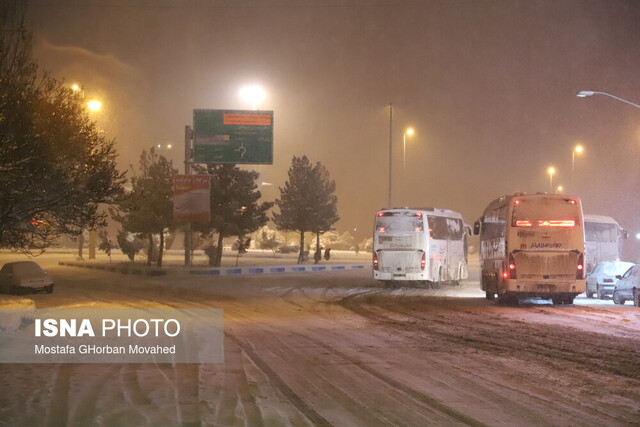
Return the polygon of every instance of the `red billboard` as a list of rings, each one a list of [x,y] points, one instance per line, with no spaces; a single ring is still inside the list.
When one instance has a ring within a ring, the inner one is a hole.
[[[174,204],[173,215],[174,223],[208,223],[210,219],[210,175],[175,175],[173,182],[173,198]]]

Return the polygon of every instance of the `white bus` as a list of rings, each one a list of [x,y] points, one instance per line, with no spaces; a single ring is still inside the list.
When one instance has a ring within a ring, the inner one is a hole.
[[[464,222],[460,213],[450,210],[434,208],[399,208],[380,211],[376,214],[373,241],[373,278],[384,282],[388,288],[403,282],[413,282],[420,285],[437,287],[442,283],[456,284],[468,277],[467,258],[467,238],[470,234],[470,228]]]
[[[481,288],[485,291],[487,299],[493,299],[497,295],[501,303],[516,303],[521,298],[536,298],[551,299],[554,304],[572,304],[575,296],[585,291],[584,254],[585,249],[583,215],[580,199],[574,196],[539,193],[535,194],[517,194],[500,197],[489,204],[483,215],[474,225],[474,234],[480,234]]]
[[[622,252],[623,240],[628,238],[628,232],[620,227],[619,223],[612,217],[596,215],[584,215],[585,233],[585,251],[586,273],[590,273],[597,264],[604,261],[622,261]]]

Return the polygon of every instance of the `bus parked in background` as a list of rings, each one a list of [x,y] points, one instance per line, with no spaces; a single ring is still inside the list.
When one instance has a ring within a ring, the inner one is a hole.
[[[451,210],[434,208],[398,208],[378,211],[375,220],[373,243],[373,278],[384,282],[388,288],[398,284],[410,282],[426,286],[438,287],[442,282],[455,284],[468,277],[467,256],[467,238],[470,234],[470,228],[464,222],[460,213]]]
[[[584,215],[585,233],[585,247],[586,273],[590,273],[596,265],[604,261],[622,261],[622,252],[623,240],[628,238],[628,232],[620,227],[619,223],[611,217],[596,215]]]
[[[489,300],[498,297],[502,303],[516,303],[521,298],[536,298],[551,299],[554,304],[572,304],[575,296],[585,291],[584,259],[584,229],[582,208],[580,198],[573,196],[541,193],[537,194],[526,194],[522,193],[500,197],[489,204],[482,216],[474,225],[474,233],[480,235],[481,286]]]

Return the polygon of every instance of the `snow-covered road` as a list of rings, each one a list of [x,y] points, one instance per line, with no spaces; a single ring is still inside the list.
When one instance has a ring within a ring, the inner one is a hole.
[[[530,303],[517,307],[503,307],[484,299],[476,281],[437,290],[383,290],[371,279],[367,270],[256,277],[201,277],[175,271],[164,277],[125,276],[116,273],[56,266],[53,262],[48,266],[58,285],[53,295],[21,297],[0,296],[2,306],[69,307],[208,307],[225,309],[225,364],[1,365],[0,425],[401,425],[632,425],[640,422],[640,309],[579,298],[572,307]]]

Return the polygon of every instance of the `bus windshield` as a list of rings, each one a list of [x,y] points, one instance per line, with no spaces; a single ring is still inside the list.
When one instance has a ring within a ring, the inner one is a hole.
[[[424,231],[423,220],[422,215],[410,212],[404,213],[400,212],[396,213],[385,212],[382,216],[378,216],[376,220],[376,231],[380,233],[412,233]]]
[[[514,204],[511,226],[516,227],[540,227],[559,228],[573,227],[579,224],[580,216],[580,208],[574,199],[546,198],[537,198],[533,199],[515,199]]]

